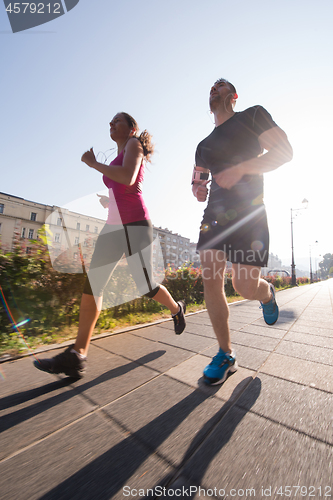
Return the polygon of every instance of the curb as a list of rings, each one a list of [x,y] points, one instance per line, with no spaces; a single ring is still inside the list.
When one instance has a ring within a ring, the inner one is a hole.
[[[13,361],[46,352],[69,346],[69,345],[73,344],[73,338],[72,340],[66,341],[60,344],[53,344],[49,346],[42,346],[33,351],[26,353],[22,353],[15,355],[5,354],[0,357],[0,364]],[[163,318],[153,322],[145,323],[134,325],[117,330],[113,332],[106,332],[96,335],[92,336],[91,341],[102,339],[111,336],[126,333],[147,327],[157,325],[166,322],[172,321],[172,318]],[[188,317],[205,312],[207,312],[207,309],[203,309],[195,312],[185,314],[185,317]],[[241,300],[229,303],[229,307],[235,304],[238,304],[247,301],[247,299],[243,299]]]

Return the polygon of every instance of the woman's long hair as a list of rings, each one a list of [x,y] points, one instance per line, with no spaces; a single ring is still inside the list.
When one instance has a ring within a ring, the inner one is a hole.
[[[130,127],[135,129],[137,133],[133,136],[138,139],[142,146],[145,160],[149,162],[151,161],[151,157],[154,151],[154,145],[152,142],[152,137],[146,129],[138,135],[137,135],[139,131],[139,127],[136,121],[132,116],[124,112],[119,113],[122,114],[126,120],[129,126]]]

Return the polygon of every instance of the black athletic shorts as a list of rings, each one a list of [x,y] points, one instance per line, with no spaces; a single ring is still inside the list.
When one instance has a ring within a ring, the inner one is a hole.
[[[212,249],[221,250],[225,253],[229,262],[253,266],[266,267],[269,255],[269,235],[266,212],[264,205],[258,205],[242,211],[239,213],[232,209],[218,215],[215,220],[206,213],[201,225],[199,238],[197,246],[197,251]]]
[[[98,237],[85,284],[83,293],[95,296],[102,296],[105,288],[111,277],[113,272],[121,258],[125,253],[130,272],[135,282],[140,293],[151,298],[155,296],[159,289],[159,285],[155,283],[153,276],[152,256],[153,246],[153,228],[150,220],[144,220],[118,226],[113,226],[106,224]]]

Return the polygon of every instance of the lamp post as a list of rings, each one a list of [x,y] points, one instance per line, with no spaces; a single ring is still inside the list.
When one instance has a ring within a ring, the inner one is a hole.
[[[311,248],[317,244],[318,244],[318,243],[317,239],[313,245],[309,245],[310,264],[310,283],[313,283],[313,279],[312,266],[311,251]]]
[[[294,250],[293,231],[293,218],[298,214],[294,215],[293,216],[293,212],[298,212],[307,208],[308,202],[309,201],[305,199],[301,202],[307,206],[301,207],[303,208],[293,209],[291,207],[291,242],[292,256],[291,271],[292,277],[291,282],[292,286],[296,286],[297,282],[296,277],[294,254]]]

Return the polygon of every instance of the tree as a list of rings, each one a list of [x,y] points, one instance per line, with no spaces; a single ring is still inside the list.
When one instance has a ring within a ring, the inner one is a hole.
[[[327,277],[330,273],[331,269],[333,266],[333,254],[329,253],[328,253],[323,256],[323,260],[319,263],[320,273],[322,277]]]

